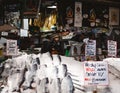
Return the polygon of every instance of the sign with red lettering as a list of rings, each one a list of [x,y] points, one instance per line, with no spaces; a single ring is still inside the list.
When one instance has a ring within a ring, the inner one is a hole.
[[[99,61],[95,62],[90,61],[86,62],[84,64],[84,84],[87,85],[108,85],[108,66],[107,62]]]

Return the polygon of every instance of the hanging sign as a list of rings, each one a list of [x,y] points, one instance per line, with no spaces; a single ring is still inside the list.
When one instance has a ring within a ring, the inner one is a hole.
[[[86,62],[84,64],[84,84],[87,85],[108,85],[108,80],[109,82],[108,77],[108,66],[107,62],[99,61],[94,62],[90,61]]]
[[[82,27],[82,3],[80,2],[75,2],[75,12],[74,25],[76,27]]]
[[[23,37],[28,37],[28,30],[26,29],[20,29],[20,36]]]
[[[117,42],[112,40],[108,40],[107,44],[108,42],[108,56],[116,57],[117,53]]]
[[[85,48],[85,56],[96,56],[96,40],[89,40],[86,45]]]
[[[17,55],[17,40],[7,40],[7,55],[13,56],[11,55]]]

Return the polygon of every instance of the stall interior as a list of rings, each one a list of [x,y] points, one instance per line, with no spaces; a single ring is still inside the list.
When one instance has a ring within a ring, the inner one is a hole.
[[[119,50],[120,44],[119,37],[120,33],[119,20],[120,22],[119,15],[119,5],[120,3],[117,1],[113,3],[112,2],[114,1],[108,1],[110,2],[104,1],[95,1],[94,3],[89,1],[89,2],[83,0],[79,1],[70,0],[67,4],[65,0],[56,1],[58,0],[39,0],[35,1],[33,0],[29,0],[21,1],[17,2],[14,0],[10,3],[5,0],[5,2],[2,1],[1,5],[1,9],[2,11],[0,14],[0,24],[8,24],[12,26],[15,26],[17,30],[11,29],[7,36],[2,34],[1,33],[1,37],[4,37],[8,39],[13,39],[18,41],[18,46],[22,51],[24,50],[28,50],[30,51],[35,49],[33,48],[41,48],[41,50],[43,50],[45,42],[47,42],[48,46],[50,45],[51,49],[50,49],[45,52],[51,51],[53,47],[54,38],[53,37],[57,35],[59,36],[59,43],[57,41],[57,44],[61,43],[61,41],[63,45],[61,49],[63,51],[61,54],[66,56],[75,57],[76,60],[84,60],[86,53],[85,48],[86,44],[86,40],[96,40],[95,58],[93,57],[94,60],[101,60],[97,55],[101,57],[107,57],[108,51],[108,47],[107,42],[108,40],[112,40],[117,42],[117,55],[115,56],[119,56]],[[27,19],[27,26],[24,26],[24,19]],[[21,37],[21,28],[25,32],[23,37],[22,35]],[[77,51],[77,54],[75,54],[75,51]],[[54,7],[50,7],[53,6],[54,4]],[[4,30],[1,31],[4,32]],[[59,47],[61,46],[56,46]]]

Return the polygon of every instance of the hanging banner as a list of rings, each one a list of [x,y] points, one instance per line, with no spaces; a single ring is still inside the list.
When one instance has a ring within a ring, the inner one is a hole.
[[[88,41],[85,47],[85,54],[86,58],[88,56],[96,56],[96,40],[88,40]]]
[[[108,40],[107,44],[108,42],[108,56],[116,57],[117,53],[117,42],[112,40]]]
[[[82,27],[82,3],[80,2],[75,2],[75,12],[74,25],[76,27]]]
[[[109,82],[108,77],[108,66],[107,62],[99,61],[94,62],[92,61],[87,61],[89,62],[85,62],[84,65],[84,84],[87,85],[108,85],[108,80]]]
[[[109,9],[109,25],[119,25],[119,8],[115,8],[111,7]]]
[[[7,40],[7,55],[12,56],[13,55],[17,55],[17,40]]]
[[[74,13],[73,6],[67,6],[66,9],[66,18],[65,16],[66,23],[66,27],[65,25],[66,29],[70,29],[71,28],[70,25],[73,26],[74,22],[73,19]]]

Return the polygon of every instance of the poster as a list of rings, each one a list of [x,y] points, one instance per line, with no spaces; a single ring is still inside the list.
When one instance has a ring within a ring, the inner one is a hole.
[[[119,8],[110,7],[109,10],[109,25],[119,25]]]
[[[117,42],[112,40],[108,40],[107,44],[108,42],[108,56],[116,57],[117,53]]]
[[[17,55],[17,40],[7,40],[7,55],[11,56],[9,55],[13,56],[11,55]]]
[[[109,81],[108,83],[109,80],[108,79],[108,66],[107,62],[99,61],[94,62],[92,61],[87,61],[89,62],[85,62],[84,65],[84,84],[87,85],[108,85]]]
[[[75,2],[75,12],[74,25],[76,27],[82,27],[82,3],[80,2]]]
[[[81,54],[81,46],[84,44],[72,44],[70,50],[70,56],[77,56]]]
[[[85,54],[86,58],[88,56],[96,56],[96,40],[89,40],[86,45],[85,48]]]
[[[73,20],[74,12],[72,11],[74,11],[72,7],[73,6],[67,6],[66,11],[66,29],[70,29],[70,25],[73,25],[74,20],[73,22]]]

